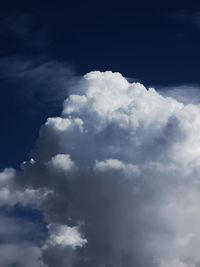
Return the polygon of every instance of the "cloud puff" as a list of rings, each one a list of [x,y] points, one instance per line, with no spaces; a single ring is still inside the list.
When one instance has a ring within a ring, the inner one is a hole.
[[[73,170],[75,166],[74,162],[71,160],[69,155],[65,154],[57,154],[56,156],[52,157],[50,161],[47,164],[51,171],[53,172],[55,171],[56,173],[60,171],[67,172],[69,172]]]
[[[23,205],[31,205],[36,207],[38,203],[42,202],[43,197],[44,199],[48,193],[48,192],[42,189],[39,189],[35,190],[31,188],[21,188],[17,185],[15,180],[17,176],[17,172],[13,169],[9,168],[8,169],[4,169],[0,174],[0,199],[1,205],[14,205],[18,203],[22,204]]]
[[[25,196],[27,190],[32,190],[38,209],[43,210],[45,222],[49,229],[47,238],[43,240],[43,244],[37,246],[40,252],[40,258],[46,266],[95,267],[109,266],[128,267],[126,266],[151,267],[195,267],[200,263],[198,248],[200,244],[199,226],[200,186],[199,180],[200,154],[200,120],[199,116],[200,108],[198,104],[184,104],[171,97],[162,96],[152,88],[146,89],[141,83],[129,83],[120,73],[98,72],[87,73],[76,85],[71,88],[70,95],[63,104],[63,111],[60,117],[50,118],[41,128],[35,149],[31,153],[32,161],[23,163],[21,172],[5,171],[0,182],[0,186],[10,188],[14,180],[14,192],[20,190]],[[5,178],[5,174],[12,176],[14,178]],[[15,203],[7,201],[9,206]]]
[[[87,241],[86,240],[86,239],[81,238],[80,234],[77,229],[76,227],[72,227],[64,225],[50,225],[50,233],[49,243],[53,245],[53,246],[58,245],[65,247],[65,246],[69,246],[75,248],[84,246]]]

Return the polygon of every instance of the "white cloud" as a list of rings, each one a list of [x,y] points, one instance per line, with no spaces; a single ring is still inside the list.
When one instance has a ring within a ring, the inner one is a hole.
[[[71,159],[69,155],[65,154],[59,154],[55,156],[54,156],[47,164],[50,169],[50,170],[58,172],[61,171],[68,172],[72,171],[75,167],[75,165],[73,161]]]
[[[53,245],[60,245],[64,247],[67,246],[69,246],[73,248],[80,247],[84,246],[87,242],[87,240],[82,238],[79,232],[77,227],[72,227],[65,225],[50,225],[50,234],[49,243]]]
[[[200,260],[198,249],[200,242],[199,224],[200,188],[200,178],[199,173],[200,159],[200,106],[194,103],[189,105],[180,102],[172,97],[163,96],[151,88],[147,90],[141,83],[129,83],[120,73],[104,72],[91,72],[83,77],[71,91],[71,95],[65,101],[61,117],[49,118],[42,128],[35,149],[31,155],[34,160],[24,163],[22,172],[15,175],[13,170],[6,170],[0,177],[0,197],[4,189],[14,192],[5,202],[12,206],[17,201],[23,202],[21,198],[14,196],[19,189],[26,200],[26,190],[33,191],[38,203],[38,207],[43,211],[47,224],[51,225],[45,247],[42,252],[42,258],[45,264],[50,267],[58,266],[83,267],[119,266],[164,267],[172,266],[189,267],[198,266]],[[42,199],[35,192],[52,192],[44,194]]]
[[[96,161],[94,168],[94,169],[98,171],[109,172],[109,171],[114,172],[112,171],[120,172],[120,171],[124,172],[125,175],[136,176],[137,176],[140,174],[140,170],[139,167],[132,164],[126,164],[121,161],[114,159],[107,159],[103,161]]]

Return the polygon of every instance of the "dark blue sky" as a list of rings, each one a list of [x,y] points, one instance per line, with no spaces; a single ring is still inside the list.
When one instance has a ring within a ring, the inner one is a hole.
[[[0,167],[18,166],[23,160],[27,159],[28,154],[33,147],[40,126],[48,116],[56,116],[61,110],[61,104],[65,96],[69,85],[75,78],[92,70],[106,70],[119,71],[125,76],[141,81],[146,85],[172,86],[177,85],[200,84],[200,5],[199,1],[76,1],[8,1],[0,3],[0,20],[1,24],[0,37],[0,121],[1,125],[0,152]]]

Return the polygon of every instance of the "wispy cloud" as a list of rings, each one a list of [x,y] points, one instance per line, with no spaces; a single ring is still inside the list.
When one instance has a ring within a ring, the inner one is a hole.
[[[190,84],[186,85],[181,85],[165,87],[158,88],[159,93],[163,95],[164,96],[170,96],[185,104],[200,104],[200,85],[196,84],[192,85],[193,84]]]
[[[16,99],[16,105],[22,105],[30,112],[41,112],[45,109],[53,109],[57,108],[61,106],[63,101],[68,95],[68,89],[75,81],[78,78],[73,70],[69,65],[53,60],[49,60],[46,58],[39,57],[36,59],[29,59],[16,56],[11,57],[0,57],[0,80],[1,90],[8,90],[15,95]]]
[[[177,13],[170,14],[169,18],[170,17],[174,19],[177,19],[183,22],[189,23],[198,26],[196,27],[200,27],[200,11],[194,11],[189,12],[186,10],[184,9],[182,9],[176,12]]]
[[[43,26],[39,22],[36,18],[31,15],[27,14],[19,14],[21,15],[0,16],[1,29],[0,30],[0,36],[2,40],[12,47],[12,43],[14,43],[13,51],[9,51],[10,55],[14,50],[14,53],[19,52],[22,54],[27,53],[33,53],[37,50],[37,53],[44,51],[50,45],[51,41],[47,37],[46,32]]]

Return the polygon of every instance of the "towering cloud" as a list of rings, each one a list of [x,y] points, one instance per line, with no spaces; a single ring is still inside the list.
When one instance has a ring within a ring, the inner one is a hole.
[[[199,174],[200,160],[200,106],[196,104],[185,105],[171,97],[163,97],[152,88],[146,89],[141,83],[130,83],[118,73],[106,72],[91,72],[83,77],[71,90],[69,97],[65,100],[61,117],[49,118],[41,128],[35,149],[31,153],[32,160],[22,163],[21,170],[5,169],[0,176],[0,198],[3,204],[11,208],[17,203],[43,211],[47,232],[40,240],[28,240],[28,253],[32,253],[32,266],[67,267],[197,267],[200,263],[200,257],[198,249],[200,245],[200,178]],[[27,266],[21,258],[19,253],[14,261],[21,266]],[[24,242],[18,250],[23,251]],[[8,245],[13,246],[12,238]],[[2,266],[9,266],[4,262]],[[2,255],[4,247],[0,251]]]

